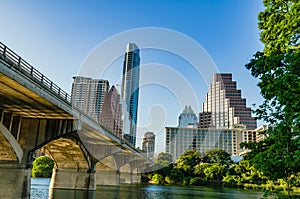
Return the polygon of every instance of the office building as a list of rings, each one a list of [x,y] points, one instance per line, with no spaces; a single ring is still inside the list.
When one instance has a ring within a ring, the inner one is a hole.
[[[128,43],[126,47],[126,53],[125,51],[123,70],[122,85],[122,89],[121,93],[122,97],[122,107],[123,133],[124,137],[131,145],[135,146],[136,144],[137,117],[138,108],[139,88],[140,61],[139,49],[136,44],[132,43]]]
[[[209,128],[213,127],[212,117],[212,113],[210,112],[203,112],[199,113],[199,124],[198,124],[200,128]]]
[[[118,91],[115,86],[112,86],[110,90],[106,96],[104,102],[100,116],[100,124],[106,128],[107,129],[111,131],[119,137],[122,138],[122,122],[121,118],[122,112],[122,106],[120,102],[121,97]]]
[[[72,104],[74,107],[79,109],[85,113],[90,117],[96,121],[99,122],[101,112],[105,97],[109,89],[109,82],[106,80],[98,79],[94,79],[86,77],[76,76],[77,77],[73,77],[72,90],[71,97],[72,95]]]
[[[194,149],[201,153],[204,153],[212,149],[220,149],[224,150],[228,153],[233,156],[238,156],[246,150],[240,147],[240,142],[247,142],[256,141],[257,132],[254,130],[248,130],[244,128],[221,129],[209,128],[204,129],[198,128],[184,128],[170,127],[166,127],[166,153],[171,154],[174,162],[184,153],[188,150]]]
[[[144,136],[142,144],[142,148],[144,152],[147,156],[149,158],[154,158],[155,144],[155,136],[153,132],[146,132]]]
[[[191,107],[192,106],[185,106],[185,108],[181,114],[179,115],[178,122],[178,127],[181,128],[187,128],[189,126],[193,126],[197,124],[198,120],[198,119],[196,115],[193,111]]]
[[[251,108],[246,107],[246,99],[241,97],[241,90],[238,90],[237,87],[236,82],[232,80],[232,74],[228,73],[218,73],[213,75],[213,82],[210,84],[209,91],[206,95],[206,100],[203,104],[202,108],[202,112],[199,116],[199,128],[206,128],[210,127],[220,129],[227,128],[231,128],[237,124],[241,124],[245,125],[248,130],[253,130],[257,127],[255,118],[251,116]]]

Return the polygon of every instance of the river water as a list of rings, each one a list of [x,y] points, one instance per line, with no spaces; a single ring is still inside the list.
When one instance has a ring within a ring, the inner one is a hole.
[[[31,189],[31,199],[99,199],[194,199],[198,198],[209,199],[257,199],[262,197],[262,191],[258,190],[230,189],[232,188],[217,188],[199,187],[177,186],[150,185],[148,184],[131,185],[109,186],[98,186],[96,191],[88,191],[90,192],[71,190],[55,190],[50,198],[48,197],[50,179],[36,178],[32,178]]]

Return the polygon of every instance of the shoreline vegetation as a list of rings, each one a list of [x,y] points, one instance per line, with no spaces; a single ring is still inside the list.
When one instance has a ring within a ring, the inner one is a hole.
[[[277,198],[288,198],[287,184],[282,178],[274,181],[263,175],[263,173],[254,167],[249,160],[241,160],[240,162],[236,163],[231,160],[230,156],[226,151],[218,149],[214,149],[202,154],[200,154],[195,150],[186,151],[182,156],[173,163],[170,155],[166,153],[161,153],[157,156],[156,163],[153,169],[153,172],[149,172],[147,175],[143,176],[143,182],[154,184],[173,185],[199,186],[214,187],[241,188],[245,189],[262,190],[264,194],[264,198],[276,197]],[[291,187],[292,198],[300,198],[300,174],[293,176]]]

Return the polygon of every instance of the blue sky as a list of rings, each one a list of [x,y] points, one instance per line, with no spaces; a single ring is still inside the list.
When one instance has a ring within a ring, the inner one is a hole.
[[[253,78],[244,66],[256,51],[262,50],[263,46],[259,40],[259,32],[257,26],[257,14],[264,9],[261,1],[245,0],[200,0],[176,1],[166,0],[140,1],[136,0],[130,1],[61,1],[57,0],[31,1],[16,1],[5,0],[0,3],[1,28],[0,35],[0,40],[60,86],[70,93],[73,76],[77,75],[89,54],[102,42],[118,33],[136,28],[153,27],[167,28],[186,35],[200,44],[215,63],[220,72],[233,72],[233,79],[238,82],[238,88],[242,90],[243,97],[247,98],[248,107],[254,103],[258,104],[262,102],[257,85],[257,80]],[[161,86],[152,84],[142,88],[140,92],[139,123],[138,146],[145,131],[150,130],[157,134],[157,152],[164,150],[164,131],[161,126],[176,126],[178,116],[182,108],[173,93]],[[157,50],[141,50],[141,64],[148,66],[152,63],[164,65],[169,70],[173,70],[187,80],[195,93],[198,103],[198,107],[193,107],[194,110],[200,110],[207,90],[202,78],[194,74],[194,70],[187,61],[170,53]],[[111,84],[116,84],[122,69],[122,57],[118,57],[111,68],[103,78],[108,79]],[[175,80],[172,86],[177,86]]]

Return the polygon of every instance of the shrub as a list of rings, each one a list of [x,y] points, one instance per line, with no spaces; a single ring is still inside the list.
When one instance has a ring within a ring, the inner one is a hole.
[[[32,173],[32,177],[40,177],[47,178],[51,177],[53,168],[54,166],[54,161],[48,157],[44,156],[39,156],[41,157],[36,158],[33,163]]]

